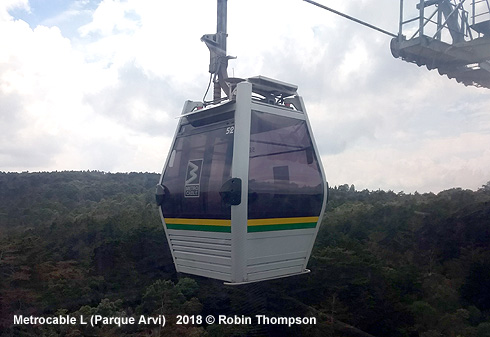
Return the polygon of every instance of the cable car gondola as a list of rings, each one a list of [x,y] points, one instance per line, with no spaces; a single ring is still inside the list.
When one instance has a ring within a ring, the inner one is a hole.
[[[187,101],[184,106],[172,145],[156,191],[156,197],[175,266],[177,271],[222,280],[229,284],[241,284],[300,274],[309,272],[307,264],[319,227],[326,204],[327,185],[302,98],[298,95],[296,86],[261,76],[249,78],[245,80],[229,79],[220,67],[212,64],[209,70],[222,77],[217,82],[227,93],[227,98],[215,100],[215,104]],[[223,61],[223,56],[212,55],[214,46],[207,43],[211,51],[211,59]],[[208,40],[219,40],[219,34],[205,36]]]

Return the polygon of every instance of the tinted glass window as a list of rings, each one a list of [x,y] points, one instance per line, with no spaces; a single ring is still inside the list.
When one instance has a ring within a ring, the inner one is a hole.
[[[219,192],[222,185],[225,181],[231,178],[231,168],[233,148],[233,134],[234,128],[232,120],[214,125],[198,128],[182,126],[178,134],[167,165],[162,182],[169,192],[162,206],[163,216],[170,218],[216,219],[230,219],[230,207],[223,204]]]
[[[248,209],[249,219],[297,217],[320,216],[323,198],[323,183],[316,155],[313,148],[311,138],[305,121],[256,111],[252,111],[250,153],[249,182],[249,200]]]

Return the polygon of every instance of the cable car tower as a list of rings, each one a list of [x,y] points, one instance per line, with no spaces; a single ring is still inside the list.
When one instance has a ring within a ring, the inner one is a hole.
[[[421,66],[425,66],[430,70],[437,69],[439,73],[467,86],[472,85],[478,87],[490,88],[490,5],[489,0],[400,0],[400,10],[399,31],[397,35],[323,5],[311,0],[302,0],[385,34],[393,37],[390,47],[393,56]]]
[[[391,41],[391,50],[394,57],[426,67],[430,70],[437,69],[439,73],[467,86],[471,85],[481,87],[490,88],[490,5],[488,0],[420,0],[408,1],[400,0],[400,19],[398,36]],[[405,3],[410,3],[413,7],[407,7]],[[416,9],[415,14],[412,9]]]
[[[177,271],[221,280],[234,285],[267,280],[310,272],[306,268],[326,205],[328,188],[319,155],[313,137],[303,101],[297,92],[297,86],[261,76],[246,79],[228,78],[227,67],[230,57],[226,55],[226,22],[227,0],[217,0],[217,33],[204,35],[201,39],[210,50],[210,83],[214,82],[214,93],[212,101],[194,101],[186,101],[156,192],[156,199],[175,266]]]

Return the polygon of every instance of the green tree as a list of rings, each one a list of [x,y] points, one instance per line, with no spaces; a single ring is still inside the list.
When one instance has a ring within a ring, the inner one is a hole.
[[[196,295],[199,289],[199,287],[198,283],[194,280],[190,278],[181,278],[176,285],[176,289],[179,291],[188,299]]]
[[[477,330],[476,337],[490,337],[490,322],[485,322],[478,325]]]
[[[437,311],[428,303],[424,301],[416,301],[410,306],[410,310],[414,316],[415,322],[415,327],[418,332],[426,332],[433,329],[437,323]]]

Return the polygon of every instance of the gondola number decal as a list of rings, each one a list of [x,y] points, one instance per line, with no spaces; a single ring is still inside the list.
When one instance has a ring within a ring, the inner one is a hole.
[[[235,133],[234,132],[235,127],[233,126],[229,126],[231,127],[227,127],[226,130],[226,135],[231,134]]]
[[[198,159],[194,160],[189,160],[186,173],[184,192],[184,196],[187,198],[194,197],[199,197],[200,193],[200,182],[202,167],[203,159]]]

